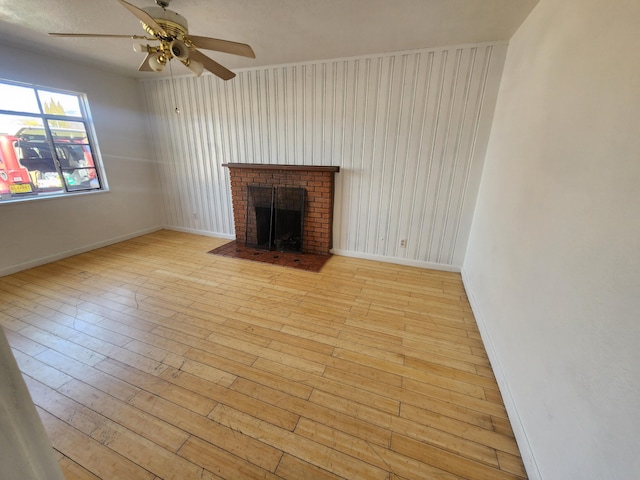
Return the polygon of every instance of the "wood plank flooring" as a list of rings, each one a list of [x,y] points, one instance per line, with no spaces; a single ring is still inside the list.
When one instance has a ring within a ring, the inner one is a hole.
[[[0,320],[67,479],[388,479],[520,479],[526,477],[505,409],[458,274],[334,256],[318,274],[205,253],[227,241],[165,230],[19,273],[0,278]]]

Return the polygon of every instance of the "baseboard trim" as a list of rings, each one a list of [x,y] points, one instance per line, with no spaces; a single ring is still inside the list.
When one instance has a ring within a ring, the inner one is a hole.
[[[203,230],[188,228],[172,226],[168,225],[164,225],[163,228],[167,230],[177,231],[180,232],[194,234],[211,237],[231,240],[235,240],[235,234],[227,234],[219,233]]]
[[[436,270],[460,273],[460,267],[454,265],[435,263],[402,258],[363,253],[359,252],[337,249],[333,249],[332,253],[336,255],[348,257],[364,259],[415,267]]]
[[[136,237],[164,229],[162,226],[156,226],[109,239],[57,253],[32,260],[0,269],[0,277],[8,275],[39,266],[93,250],[131,239]]]
[[[460,267],[452,265],[420,261],[395,257],[384,256],[339,249],[332,249],[331,253],[335,255],[370,260],[416,267],[421,268],[460,273]],[[235,234],[228,234],[216,233],[208,231],[182,227],[163,225],[164,229],[224,239],[235,240]]]
[[[542,476],[539,469],[523,423],[522,422],[517,406],[506,379],[505,373],[494,345],[486,323],[474,294],[474,290],[464,268],[461,268],[461,274],[465,290],[479,330],[480,334],[502,396],[521,455],[529,480],[542,480]]]

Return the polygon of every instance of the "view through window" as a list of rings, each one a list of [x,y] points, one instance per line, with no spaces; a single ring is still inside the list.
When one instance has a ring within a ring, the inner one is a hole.
[[[104,184],[97,162],[95,143],[90,134],[92,130],[87,112],[84,95],[39,87],[0,81],[0,202],[29,199],[34,197],[66,195],[71,193],[102,190]]]

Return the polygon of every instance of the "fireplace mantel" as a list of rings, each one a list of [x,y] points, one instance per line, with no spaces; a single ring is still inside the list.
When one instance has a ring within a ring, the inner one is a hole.
[[[266,170],[283,170],[296,171],[319,172],[332,172],[336,173],[340,171],[340,166],[312,166],[304,165],[282,164],[266,164],[244,163],[227,163],[221,165],[230,169],[243,169]]]
[[[247,186],[300,187],[306,189],[306,200],[304,217],[303,252],[329,256],[333,244],[332,232],[334,201],[335,175],[341,168],[337,166],[318,166],[277,164],[227,163],[222,165],[229,168],[236,240],[244,243],[246,239],[247,195]]]

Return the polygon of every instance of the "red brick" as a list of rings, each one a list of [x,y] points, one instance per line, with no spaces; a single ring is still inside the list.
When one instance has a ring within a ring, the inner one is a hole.
[[[312,253],[329,254],[332,233],[331,224],[333,213],[333,198],[334,172],[295,170],[267,170],[248,166],[230,169],[230,182],[232,190],[232,201],[236,231],[236,238],[240,241],[244,241],[246,236],[246,227],[247,185],[302,187],[306,189],[303,251]]]

